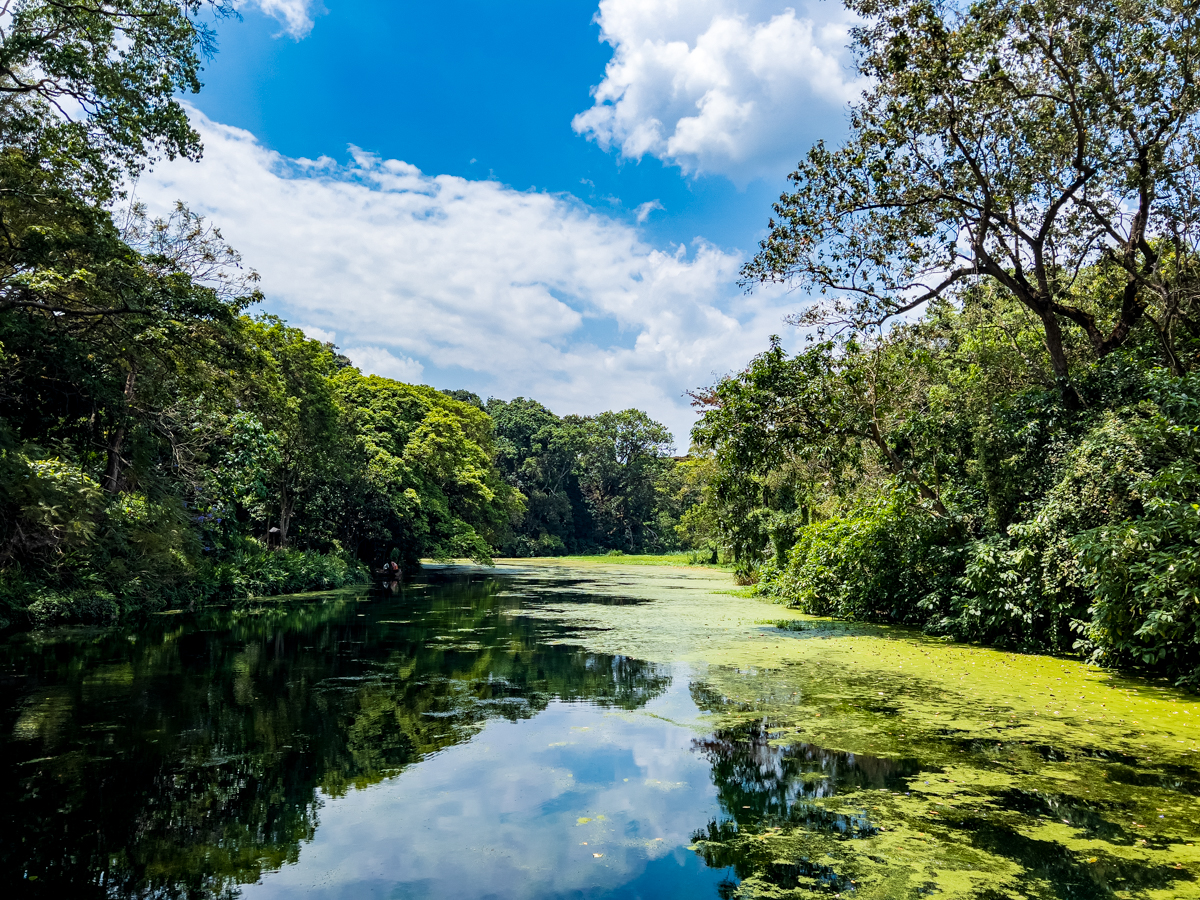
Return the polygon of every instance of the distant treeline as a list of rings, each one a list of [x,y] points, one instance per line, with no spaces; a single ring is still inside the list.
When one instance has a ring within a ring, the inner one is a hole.
[[[636,408],[590,416],[557,416],[540,403],[520,397],[510,402],[490,398],[485,404],[475,394],[453,390],[448,394],[486,411],[494,424],[496,462],[505,481],[524,496],[524,508],[500,542],[500,553],[509,556],[545,556],[610,552],[655,553],[691,546],[678,528],[681,513],[691,505],[683,470],[677,470],[670,431]]]

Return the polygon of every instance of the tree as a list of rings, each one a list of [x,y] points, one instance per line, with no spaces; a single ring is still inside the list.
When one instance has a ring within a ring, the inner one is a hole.
[[[779,558],[795,543],[797,531],[837,507],[829,498],[843,499],[870,484],[869,492],[886,486],[899,488],[900,502],[941,520],[950,517],[942,483],[961,470],[963,454],[970,449],[969,416],[954,417],[947,408],[946,378],[953,369],[953,352],[943,330],[925,325],[896,327],[887,333],[815,341],[790,358],[775,338],[770,349],[751,360],[745,369],[692,396],[703,414],[692,433],[697,449],[709,453],[704,508],[689,518],[710,515],[738,562],[752,561],[772,547]]]
[[[525,512],[506,545],[506,552],[516,555],[549,555],[590,549],[592,520],[579,489],[577,463],[583,433],[578,424],[566,422],[537,401],[519,397],[507,402],[491,398],[486,407],[495,427],[497,464],[507,481],[527,498]]]
[[[92,2],[54,2],[50,0],[2,0],[0,13],[0,144],[21,150],[27,157],[68,181],[86,188],[101,200],[110,196],[122,175],[136,174],[154,156],[198,158],[201,148],[198,134],[191,127],[177,95],[198,92],[201,61],[215,50],[215,33],[200,17],[207,10],[220,17],[235,14],[234,3],[222,0],[96,0]]]
[[[278,546],[288,546],[292,522],[298,507],[323,471],[336,458],[339,441],[340,409],[330,380],[337,370],[331,352],[320,342],[307,338],[300,329],[288,327],[279,318],[264,316],[256,320],[244,322],[246,336],[262,357],[258,378],[247,385],[249,402],[266,429],[274,435],[277,450],[272,459],[272,471],[268,477],[274,488],[272,507],[276,513]]]
[[[761,476],[799,458],[816,465],[835,481],[861,467],[865,448],[869,448],[893,477],[913,490],[922,504],[938,517],[948,515],[937,488],[937,453],[929,451],[919,432],[929,411],[929,386],[935,367],[933,359],[918,342],[897,334],[888,338],[821,341],[789,359],[775,338],[769,351],[754,358],[744,372],[721,381],[710,391],[697,394],[699,404],[707,409],[694,434],[701,446],[718,451],[736,467]]]
[[[1200,91],[1194,69],[1200,35],[1199,6],[1191,0],[1120,1],[1098,5],[1077,0],[983,0],[967,5],[938,0],[848,0],[847,6],[863,18],[852,39],[858,70],[871,84],[851,110],[851,135],[839,149],[817,144],[790,177],[794,189],[782,195],[759,253],[742,272],[747,282],[783,281],[816,291],[828,299],[795,319],[800,323],[860,328],[879,325],[976,280],[996,281],[1040,320],[1052,371],[1068,404],[1079,405],[1063,330],[1082,330],[1091,356],[1102,357],[1128,342],[1132,330],[1145,322],[1157,336],[1163,361],[1180,373],[1179,328],[1200,334],[1194,307],[1200,231],[1200,196],[1194,174],[1200,148]],[[1080,282],[1086,271],[1100,271],[1110,290],[1096,293]]]
[[[163,394],[178,377],[192,377],[206,364],[231,362],[238,313],[259,297],[253,286],[254,275],[236,268],[236,255],[194,215],[181,207],[174,224],[142,222],[158,236],[140,252],[128,243],[107,212],[84,200],[16,152],[0,152],[0,339],[8,349],[8,365],[0,377],[0,410],[22,440],[68,439],[79,448],[99,442],[106,457],[102,482],[110,494],[120,489],[127,465],[127,441],[132,429],[162,425],[153,421],[166,401],[145,397],[146,392]]]
[[[343,412],[341,441],[349,438],[360,476],[356,484],[360,494],[345,536],[349,546],[361,547],[359,554],[385,558],[395,548],[406,566],[417,564],[421,557],[490,559],[492,548],[500,544],[511,521],[523,512],[522,496],[503,479],[495,464],[492,424],[487,414],[476,405],[456,400],[431,387],[407,385],[377,376],[364,376],[353,368],[344,368],[331,380]]]
[[[663,472],[671,465],[672,437],[669,431],[640,410],[629,409],[618,412],[604,412],[592,417],[577,420],[582,430],[582,445],[578,461],[579,484],[595,522],[603,546],[637,552],[662,544],[665,537],[656,533],[657,483]]]

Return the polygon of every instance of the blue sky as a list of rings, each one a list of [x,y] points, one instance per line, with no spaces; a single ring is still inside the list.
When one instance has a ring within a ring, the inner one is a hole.
[[[269,146],[290,157],[344,156],[348,143],[411,163],[426,172],[497,180],[517,188],[571,193],[603,209],[629,214],[643,203],[658,200],[664,207],[646,220],[647,236],[656,242],[689,241],[699,233],[720,245],[752,246],[787,175],[758,179],[742,191],[723,175],[682,177],[678,168],[651,156],[624,162],[572,130],[572,117],[592,104],[590,93],[612,56],[612,47],[601,42],[596,3],[585,0],[540,0],[506,4],[483,0],[444,5],[421,2],[330,2],[302,41],[280,36],[280,22],[252,8],[244,12],[243,21],[220,26],[220,52],[207,67],[204,89],[194,104],[214,120],[247,129]]]
[[[531,0],[509,4],[471,0],[454,4],[326,0],[257,0],[242,5],[242,20],[218,23],[220,51],[206,66],[204,91],[189,101],[207,146],[204,162],[160,164],[136,189],[154,210],[180,198],[211,218],[261,275],[268,308],[319,337],[334,339],[362,368],[394,377],[504,397],[532,395],[563,414],[638,405],[671,426],[683,447],[692,416],[682,393],[736,367],[760,348],[802,298],[769,290],[747,296],[736,286],[737,268],[751,256],[789,169],[816,137],[836,140],[844,128],[846,103],[858,89],[844,55],[846,19],[837,4],[786,5],[762,0]]]

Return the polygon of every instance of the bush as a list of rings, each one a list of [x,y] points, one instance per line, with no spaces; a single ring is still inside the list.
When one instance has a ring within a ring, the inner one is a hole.
[[[1073,538],[1083,582],[1093,598],[1081,648],[1090,651],[1092,661],[1113,665],[1132,665],[1162,672],[1183,685],[1200,688],[1200,501],[1200,375],[1177,378],[1158,372],[1150,383],[1154,406],[1130,428],[1151,464],[1131,482],[1130,494],[1140,508],[1137,515],[1086,530]]]
[[[810,614],[853,619],[922,624],[943,605],[948,582],[953,578],[958,540],[958,525],[909,506],[897,497],[865,507],[846,517],[835,517],[800,527],[798,541],[783,561],[763,566],[757,591]]]
[[[367,581],[370,574],[363,564],[332,554],[323,554],[310,550],[285,549],[269,551],[256,541],[248,540],[242,549],[204,573],[199,586],[208,599],[234,599],[332,589]]]
[[[1029,518],[971,542],[964,553],[964,570],[950,595],[946,614],[933,629],[958,638],[1012,648],[1064,654],[1081,649],[1080,639],[1087,627],[1089,596],[1074,536],[1106,523],[1124,521],[1138,515],[1142,508],[1139,486],[1154,466],[1153,453],[1140,433],[1140,407],[1105,413],[1064,457],[1051,484],[1031,506]]]
[[[566,555],[567,549],[561,537],[554,534],[543,533],[536,537],[519,534],[511,536],[502,549],[503,555],[522,558]]]
[[[138,534],[141,527],[157,521],[161,512],[135,498],[117,501],[124,505],[126,544],[100,548],[80,566],[65,567],[60,571],[27,572],[15,564],[0,571],[0,628],[15,626],[46,626],[71,623],[112,624],[134,615],[163,609],[170,605],[191,607],[208,602],[337,588],[369,580],[368,568],[341,555],[290,549],[269,551],[257,541],[249,540],[234,554],[222,562],[194,564],[178,553],[176,544],[167,534],[158,545],[150,534]],[[103,568],[95,563],[96,558],[109,561]]]
[[[689,565],[713,565],[718,563],[719,559],[718,549],[715,546],[698,549],[686,550],[686,557]]]
[[[1171,677],[1179,684],[1200,687],[1200,375],[1176,377],[1160,371],[1145,375],[1143,396],[1117,409],[1092,414],[1069,449],[1039,478],[1046,486],[1022,503],[1024,516],[1003,528],[995,515],[976,515],[974,534],[963,522],[932,518],[893,493],[892,499],[803,527],[793,548],[763,568],[758,591],[810,613],[852,619],[922,624],[932,632],[1000,646],[1041,652],[1085,654],[1093,663],[1137,668]]]
[[[80,590],[63,593],[43,589],[37,592],[34,599],[24,611],[31,624],[37,627],[68,623],[113,624],[119,621],[125,611],[116,596],[104,590]]]

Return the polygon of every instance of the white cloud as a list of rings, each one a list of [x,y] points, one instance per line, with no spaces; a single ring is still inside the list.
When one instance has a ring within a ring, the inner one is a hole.
[[[278,20],[284,27],[285,33],[298,40],[306,36],[311,30],[314,24],[313,17],[315,13],[314,6],[319,5],[313,0],[243,0],[237,4],[239,7],[250,6],[256,7],[265,14]]]
[[[772,0],[601,0],[598,16],[602,39],[615,47],[602,81],[593,91],[595,104],[572,120],[575,130],[632,159],[650,154],[690,172],[720,173],[741,184],[760,176],[779,177],[790,171],[814,136],[828,127],[862,87],[853,79],[845,50],[849,22],[840,8],[812,9],[837,18],[804,17]]]
[[[654,210],[664,210],[662,203],[656,199],[654,200],[645,202],[639,205],[635,210],[636,220],[639,224],[643,224]]]
[[[239,889],[247,900],[303,897],[328,900],[367,896],[435,897],[441,900],[532,900],[543,897],[654,896],[654,887],[668,884],[670,896],[716,897],[723,871],[704,866],[687,848],[694,832],[722,814],[708,761],[694,749],[694,740],[705,731],[683,678],[639,713],[615,715],[590,703],[553,701],[532,719],[509,721],[496,717],[472,740],[445,748],[381,783],[337,797],[321,796],[320,827],[300,847],[297,860]]]
[[[424,370],[424,365],[409,357],[398,358],[385,348],[376,346],[344,347],[343,352],[360,370],[407,383],[419,383]]]
[[[192,116],[206,147],[202,163],[164,163],[142,179],[136,193],[156,212],[180,198],[221,227],[226,237],[262,275],[268,308],[302,324],[310,335],[334,334],[348,355],[367,370],[403,379],[429,378],[437,387],[461,387],[500,397],[531,396],[561,413],[590,413],[610,408],[641,407],[670,426],[683,447],[694,415],[681,393],[743,363],[780,329],[785,297],[767,292],[748,297],[735,284],[742,257],[701,241],[667,250],[647,246],[636,226],[593,210],[571,196],[518,191],[496,182],[427,175],[403,161],[379,159],[354,148],[350,164],[289,159],[261,146],[250,133],[213,122],[196,113]]]
[[[302,324],[290,323],[304,332],[307,338],[325,343],[332,343],[336,342],[336,332],[323,329],[313,326]]]

